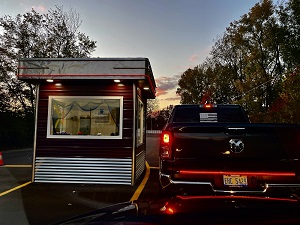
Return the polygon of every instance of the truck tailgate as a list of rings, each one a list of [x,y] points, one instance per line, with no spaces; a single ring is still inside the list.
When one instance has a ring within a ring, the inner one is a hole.
[[[279,171],[284,172],[295,171],[299,169],[296,161],[299,157],[300,141],[299,129],[285,126],[274,126],[262,124],[236,125],[215,124],[206,126],[179,126],[173,129],[174,140],[172,144],[172,149],[174,160],[173,169],[188,170],[215,171],[234,171],[245,172],[247,171],[260,172],[264,171],[273,172]]]

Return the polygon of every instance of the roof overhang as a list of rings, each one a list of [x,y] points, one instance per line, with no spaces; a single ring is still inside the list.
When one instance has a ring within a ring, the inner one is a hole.
[[[144,86],[142,88],[149,88],[150,92],[150,98],[155,98],[156,89],[156,85],[150,63],[148,58],[28,58],[24,59],[20,59],[18,69],[18,79],[33,83],[39,83],[49,79],[68,80],[89,80],[93,79],[110,80],[130,80]]]

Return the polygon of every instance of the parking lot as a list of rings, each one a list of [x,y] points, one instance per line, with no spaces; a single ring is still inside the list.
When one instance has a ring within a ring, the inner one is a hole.
[[[143,175],[137,184],[133,186],[121,185],[105,185],[81,184],[31,183],[31,175],[32,169],[30,165],[30,160],[32,160],[31,149],[25,150],[15,151],[16,156],[5,153],[3,157],[5,165],[0,168],[0,224],[50,224],[97,209],[110,205],[135,199],[142,201],[149,201],[154,198],[158,197],[158,154],[157,150],[158,138],[157,136],[148,137],[147,144],[147,154],[146,159],[150,162],[147,167],[149,177],[145,176],[147,171]]]

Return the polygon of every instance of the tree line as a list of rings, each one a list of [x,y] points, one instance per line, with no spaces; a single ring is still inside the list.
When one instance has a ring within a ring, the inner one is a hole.
[[[234,103],[241,104],[248,112],[253,122],[279,122],[300,123],[299,107],[300,95],[299,71],[300,67],[300,0],[290,0],[286,2],[279,3],[275,5],[272,0],[264,0],[254,5],[247,14],[241,16],[239,20],[231,22],[224,33],[216,38],[210,54],[203,63],[187,70],[184,72],[178,82],[178,87],[176,93],[180,95],[182,104],[195,104],[207,102],[222,103]]]
[[[38,13],[34,9],[22,15],[20,14],[14,17],[7,15],[0,18],[0,95],[0,118],[1,122],[0,137],[1,149],[5,149],[11,147],[23,147],[33,144],[35,96],[35,86],[16,79],[18,59],[23,58],[89,58],[96,47],[96,41],[91,40],[88,36],[80,32],[79,28],[81,24],[79,13],[72,9],[65,11],[62,6],[57,6],[53,9],[50,9],[47,13],[43,14]]]

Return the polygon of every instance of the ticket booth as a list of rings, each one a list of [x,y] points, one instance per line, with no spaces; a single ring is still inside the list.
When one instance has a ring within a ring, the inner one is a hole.
[[[86,58],[82,59],[48,58],[19,59],[18,75],[19,79],[36,85],[36,105],[34,151],[32,182],[78,183],[107,184],[118,184],[133,185],[144,171],[145,167],[146,143],[146,115],[147,99],[155,99],[156,86],[150,63],[147,58]]]

